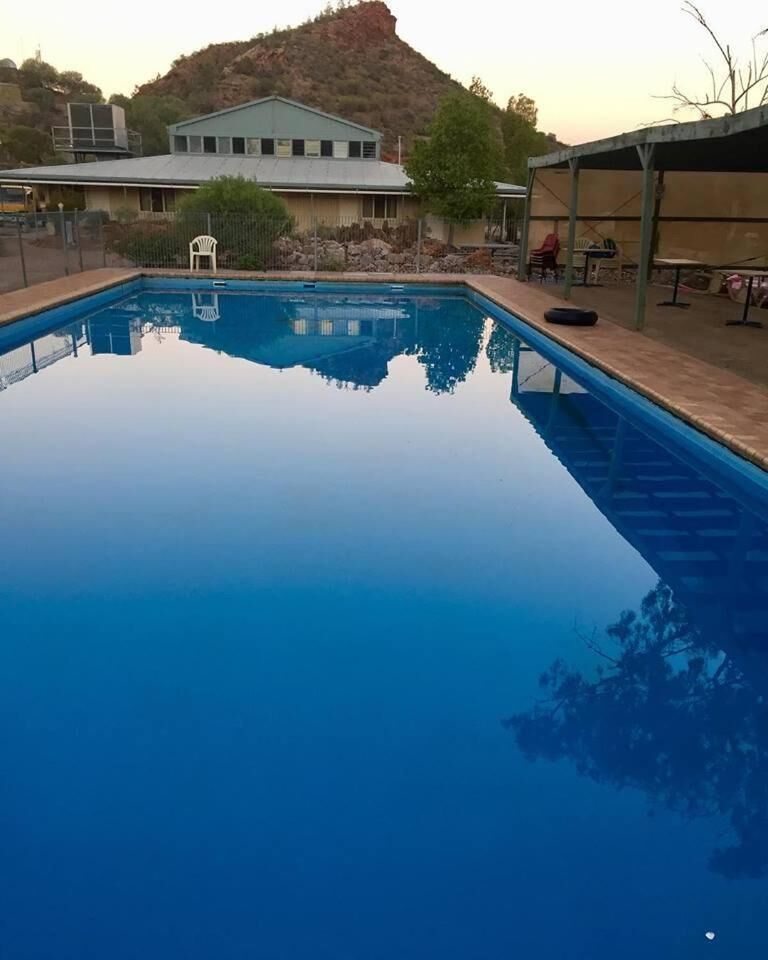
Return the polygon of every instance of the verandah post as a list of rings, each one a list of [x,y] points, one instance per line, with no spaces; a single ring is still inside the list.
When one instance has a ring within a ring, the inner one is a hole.
[[[573,280],[574,251],[576,236],[576,225],[578,209],[580,167],[578,158],[571,158],[569,162],[571,181],[571,188],[569,210],[568,237],[568,244],[565,276],[564,299],[570,299]]]
[[[532,196],[535,180],[536,169],[529,166],[527,180],[527,188],[524,209],[524,214],[519,246],[518,280],[523,281],[527,278],[527,269],[529,238],[530,219],[531,215]]]
[[[648,283],[651,271],[651,251],[653,231],[653,215],[655,196],[655,180],[654,176],[655,144],[642,144],[637,147],[643,174],[641,209],[641,232],[637,274],[637,284],[635,308],[635,329],[640,330],[644,327]]]

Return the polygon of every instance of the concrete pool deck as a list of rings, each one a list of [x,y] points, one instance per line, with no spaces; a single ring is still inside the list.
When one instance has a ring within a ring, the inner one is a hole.
[[[748,460],[768,471],[768,390],[733,373],[630,330],[602,315],[598,325],[589,329],[548,325],[543,318],[544,311],[563,302],[536,283],[522,283],[512,278],[483,275],[422,274],[280,273],[261,274],[220,271],[216,278],[374,283],[460,284],[478,292],[614,378],[621,381]],[[141,276],[190,277],[187,271],[106,268],[73,275],[0,295],[0,327],[52,306],[82,297]],[[202,271],[195,276],[208,278],[214,275]]]

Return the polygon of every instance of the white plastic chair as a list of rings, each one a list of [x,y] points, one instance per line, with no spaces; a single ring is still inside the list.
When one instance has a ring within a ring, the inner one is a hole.
[[[214,322],[220,319],[220,312],[219,307],[218,294],[196,293],[192,293],[193,315],[196,319],[207,322]]]
[[[195,262],[200,270],[200,257],[210,258],[212,271],[216,272],[217,268],[216,255],[217,240],[214,237],[206,235],[201,235],[194,238],[189,245],[190,259],[190,272],[195,269]]]

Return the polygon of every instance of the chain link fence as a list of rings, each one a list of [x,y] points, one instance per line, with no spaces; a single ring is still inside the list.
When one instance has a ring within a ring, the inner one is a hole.
[[[59,211],[33,214],[5,215],[0,221],[0,293],[85,270],[108,266],[185,270],[190,267],[189,244],[194,237],[207,234],[217,239],[217,266],[219,270],[331,273],[353,272],[384,273],[512,273],[516,270],[518,248],[514,225],[489,221],[452,225],[428,219],[325,221],[317,218],[270,220],[235,214],[141,213],[113,220],[101,211]]]

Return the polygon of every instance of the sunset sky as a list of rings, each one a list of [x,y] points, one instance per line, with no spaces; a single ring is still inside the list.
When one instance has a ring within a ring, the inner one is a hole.
[[[478,73],[502,106],[511,94],[524,91],[539,104],[539,127],[572,143],[621,132],[669,116],[671,107],[651,95],[667,93],[674,81],[697,92],[708,84],[701,57],[712,53],[703,30],[681,12],[677,0],[622,0],[594,5],[564,0],[523,4],[479,0],[454,6],[441,0],[389,0],[390,9],[397,16],[399,36],[464,84]],[[64,5],[55,0],[36,0],[33,14],[21,3],[4,9],[0,55],[21,62],[40,46],[43,58],[61,69],[78,69],[108,95],[115,92],[130,93],[134,86],[166,71],[174,58],[214,42],[245,39],[273,27],[279,10],[279,26],[297,25],[323,7],[323,0],[284,0],[278,5],[231,0],[224,7],[135,0],[107,16],[110,5],[102,0],[80,0]],[[704,11],[732,44],[747,57],[750,38],[768,19],[763,6],[752,0],[701,0]]]

